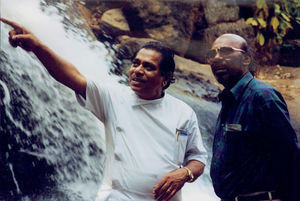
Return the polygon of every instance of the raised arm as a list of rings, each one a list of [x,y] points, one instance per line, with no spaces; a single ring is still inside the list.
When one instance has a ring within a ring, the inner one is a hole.
[[[27,29],[25,27],[21,26],[14,22],[0,17],[0,21],[1,21],[13,27],[13,29],[9,33],[9,40],[10,44],[14,47],[20,47],[27,51],[32,51],[42,63],[48,71],[52,77],[61,83],[72,89],[77,93],[85,97],[86,91],[86,80],[84,76],[78,71],[74,65],[65,60],[60,57],[54,52],[49,48],[32,33]]]

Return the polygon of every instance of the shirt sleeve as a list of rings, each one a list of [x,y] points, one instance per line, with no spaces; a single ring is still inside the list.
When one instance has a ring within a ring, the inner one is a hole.
[[[291,124],[290,120],[287,106],[279,91],[273,90],[265,96],[260,98],[261,107],[260,108],[260,117],[262,124],[263,129],[261,135],[264,139],[265,145],[270,151],[272,164],[276,172],[276,177],[277,183],[284,184],[280,186],[277,190],[283,194],[283,195],[288,197],[292,193],[290,192],[293,188],[294,180],[294,173],[299,170],[295,170],[295,154],[297,150],[297,139],[296,134]]]
[[[84,98],[79,94],[76,93],[76,98],[79,104],[85,108],[93,113],[99,120],[103,122],[107,119],[108,111],[111,106],[111,98],[110,91],[107,87],[96,82],[88,79],[87,81],[86,92],[86,98]]]
[[[201,162],[205,164],[207,163],[207,158],[208,156],[206,151],[203,145],[203,143],[201,135],[198,124],[197,118],[195,112],[192,112],[192,114],[189,122],[187,126],[187,132],[189,133],[188,138],[185,156],[184,163],[185,164],[192,160],[196,160]]]
[[[262,96],[259,97],[260,101],[259,114],[263,128],[263,135],[269,143],[271,149],[274,149],[274,151],[285,152],[289,148],[295,146],[297,141],[296,134],[291,124],[290,120],[287,106],[283,98],[279,92],[275,90],[270,91]]]

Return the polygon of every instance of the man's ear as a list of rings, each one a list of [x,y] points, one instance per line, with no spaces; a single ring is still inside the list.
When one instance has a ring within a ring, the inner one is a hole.
[[[173,75],[174,74],[170,72],[169,74],[164,76],[164,81],[162,83],[163,87],[164,87],[168,84],[171,79],[172,81]]]
[[[167,85],[168,81],[165,79],[162,83],[162,87],[165,87]]]
[[[168,84],[169,80],[169,76],[164,76],[164,81],[162,83],[163,87],[164,87]]]

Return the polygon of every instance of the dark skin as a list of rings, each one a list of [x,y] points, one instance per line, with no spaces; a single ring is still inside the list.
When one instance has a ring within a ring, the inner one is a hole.
[[[149,100],[156,99],[161,97],[163,93],[163,88],[167,83],[167,78],[161,75],[159,66],[161,59],[162,55],[158,52],[151,49],[147,49],[143,48],[137,53],[135,58],[129,70],[129,81],[131,89],[141,98]]]
[[[250,63],[251,58],[247,53],[240,51],[235,50],[229,55],[223,56],[218,53],[216,56],[209,61],[213,73],[218,82],[222,84],[225,88],[230,89],[242,78],[245,73],[249,72],[248,67]],[[231,47],[241,49],[242,45],[247,42],[243,38],[237,35],[233,34],[225,34],[217,38],[213,44],[211,50],[216,49],[222,47]]]
[[[0,21],[1,21],[9,25],[14,28],[9,33],[9,42],[15,48],[19,46],[26,51],[32,51],[42,63],[54,79],[72,89],[85,98],[86,96],[86,90],[87,80],[77,69],[74,65],[60,57],[35,36],[34,34],[24,27],[12,21],[0,17]],[[131,88],[140,98],[150,100],[162,97],[163,91],[163,87],[166,86],[170,78],[160,75],[159,64],[162,56],[160,53],[150,49],[141,49],[137,54],[135,59],[129,71],[129,80]],[[181,189],[185,182],[189,179],[187,169],[180,168],[167,173],[153,188],[153,198],[162,201],[166,201],[170,199]],[[194,180],[200,176],[203,172],[205,165],[201,162],[192,160],[186,165],[192,172],[194,176]]]

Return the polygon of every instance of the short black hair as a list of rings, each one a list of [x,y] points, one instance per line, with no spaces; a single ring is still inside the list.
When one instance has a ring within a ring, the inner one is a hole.
[[[135,58],[137,53],[142,49],[150,49],[158,52],[161,53],[162,57],[161,62],[160,60],[159,67],[161,76],[165,76],[169,80],[167,84],[163,89],[167,89],[170,85],[172,83],[174,83],[175,79],[174,80],[173,75],[175,68],[174,53],[172,50],[162,43],[157,41],[151,41],[142,45],[136,53],[134,54],[133,59]]]

